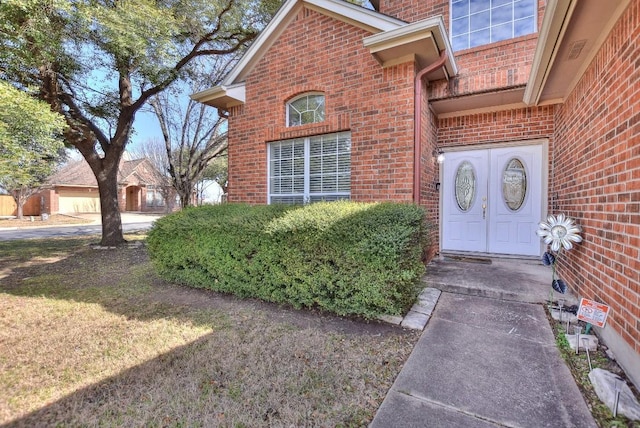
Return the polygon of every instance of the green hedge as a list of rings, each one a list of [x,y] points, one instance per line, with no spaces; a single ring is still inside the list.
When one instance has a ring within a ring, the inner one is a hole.
[[[165,279],[197,287],[301,307],[317,307],[342,315],[353,314],[371,318],[381,314],[400,314],[414,302],[424,269],[423,258],[429,233],[422,209],[414,205],[393,203],[360,203],[343,201],[322,203],[300,206],[227,204],[186,209],[157,220],[149,234],[147,241],[150,255],[160,275]]]

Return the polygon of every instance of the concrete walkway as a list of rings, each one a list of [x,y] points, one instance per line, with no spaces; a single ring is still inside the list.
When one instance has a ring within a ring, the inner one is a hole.
[[[597,426],[567,367],[559,354],[542,303],[549,295],[550,271],[536,261],[503,260],[490,263],[474,263],[444,259],[431,264],[425,277],[426,286],[438,288],[443,292],[420,339],[375,416],[371,427],[593,427]]]
[[[133,212],[120,212],[122,224],[130,224],[152,222],[167,214],[161,213],[155,213]],[[100,213],[86,213],[74,215],[77,217],[86,219],[91,220],[92,224],[101,224],[102,217]]]

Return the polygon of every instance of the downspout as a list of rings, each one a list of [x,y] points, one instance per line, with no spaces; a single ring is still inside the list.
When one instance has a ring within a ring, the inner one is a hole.
[[[415,81],[414,86],[415,90],[414,97],[414,166],[414,192],[413,199],[416,204],[420,204],[421,151],[422,143],[421,133],[422,117],[422,94],[423,84],[422,80],[424,76],[443,66],[447,60],[446,50],[443,50],[438,60],[419,71],[415,77]]]

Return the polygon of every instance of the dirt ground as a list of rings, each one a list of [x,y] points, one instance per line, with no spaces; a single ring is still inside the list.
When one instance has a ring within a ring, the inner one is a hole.
[[[50,216],[49,216],[47,220],[42,220],[42,216],[24,216],[23,219],[9,218],[0,218],[0,228],[26,227],[43,226],[54,226],[72,224],[85,224],[93,222],[91,220],[79,217],[61,214],[55,214]]]

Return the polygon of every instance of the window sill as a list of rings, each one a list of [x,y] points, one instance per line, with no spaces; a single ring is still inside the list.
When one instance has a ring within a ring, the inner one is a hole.
[[[302,125],[292,127],[288,127],[284,125],[274,125],[266,129],[265,142],[284,140],[296,138],[301,138],[320,134],[324,134],[349,130],[351,126],[350,121],[350,116],[346,113],[332,115],[332,117],[322,122]]]
[[[454,52],[454,56],[457,57],[466,55],[471,54],[475,54],[487,50],[491,50],[502,47],[538,38],[539,33],[535,32],[530,34],[510,39],[500,41],[478,46],[471,48],[455,51]]]

